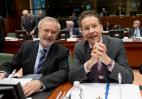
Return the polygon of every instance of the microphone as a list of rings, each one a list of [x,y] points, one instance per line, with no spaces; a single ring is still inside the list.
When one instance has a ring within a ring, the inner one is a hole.
[[[11,79],[10,80],[13,78],[16,72],[16,69],[14,69],[10,75],[7,77]]]
[[[122,79],[120,71],[118,74],[118,81],[120,85],[122,83]]]
[[[139,69],[140,74],[142,74],[142,64],[140,64]]]
[[[120,91],[119,95],[120,99],[122,99],[121,87],[122,79],[121,73],[119,71],[118,75],[118,79],[119,85],[118,84],[119,88],[119,93]]]

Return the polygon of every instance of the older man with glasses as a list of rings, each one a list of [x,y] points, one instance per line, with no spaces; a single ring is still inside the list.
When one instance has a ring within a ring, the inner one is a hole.
[[[25,95],[25,96],[29,96],[38,91],[42,90],[47,92],[52,90],[52,89],[56,87],[60,84],[66,81],[67,79],[69,68],[68,58],[69,54],[69,50],[61,45],[60,45],[57,43],[55,43],[56,39],[61,27],[59,23],[55,18],[49,17],[45,17],[39,22],[38,26],[39,32],[39,36],[40,40],[39,41],[35,41],[25,42],[21,47],[11,62],[4,63],[0,68],[1,73],[0,74],[0,78],[2,79],[12,72],[14,69],[19,70],[17,69],[23,68],[23,75],[32,74],[42,74],[44,75],[40,78],[36,80],[33,80],[26,84],[23,88]]]

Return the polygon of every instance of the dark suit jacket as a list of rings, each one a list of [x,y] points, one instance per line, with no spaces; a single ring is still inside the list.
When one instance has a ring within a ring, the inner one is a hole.
[[[115,15],[116,14],[118,16],[120,16],[120,11],[116,11]],[[121,11],[121,15],[125,15],[125,12]]]
[[[73,35],[80,35],[80,32],[78,28],[73,28]]]
[[[75,28],[75,26],[72,31],[73,31],[73,35],[76,35],[77,37],[81,36],[81,34],[79,30],[79,28]],[[68,33],[68,39],[70,36],[70,34],[68,29],[66,28],[64,29],[63,30],[63,31],[67,31]]]
[[[0,42],[3,42],[4,40],[5,25],[4,18],[0,16]],[[1,45],[0,44],[0,46],[1,46]]]
[[[67,80],[68,75],[69,67],[68,59],[69,51],[68,49],[56,43],[54,43],[51,47],[45,61],[42,71],[43,76],[40,80],[45,86],[46,90],[49,90],[56,87],[58,85],[62,83]],[[32,74],[34,73],[34,67],[37,54],[39,45],[39,41],[30,41],[25,43],[24,43],[21,47],[18,52],[12,60],[12,61],[8,63],[9,62],[2,64],[4,65],[0,66],[0,71],[6,71],[7,73],[11,73],[13,69],[15,69],[16,67],[17,70],[21,68],[22,66],[23,70],[23,75]]]
[[[4,18],[0,16],[0,52],[3,52],[4,44],[5,36],[4,38],[5,26]]]
[[[129,30],[129,35],[127,36],[132,37],[134,36],[135,28],[133,28]],[[139,28],[140,32],[140,36],[142,37],[142,28]]]
[[[28,33],[31,32],[31,31],[36,29],[37,25],[38,22],[36,17],[31,15],[32,16],[24,17],[26,16],[21,16],[21,29],[27,31]]]
[[[107,67],[106,65],[102,63],[102,66],[104,66],[105,76],[104,74],[105,80],[106,82],[117,83],[118,83],[118,73],[121,72],[122,78],[122,83],[132,83],[133,81],[133,73],[131,69],[128,64],[128,62],[122,40],[116,38],[112,38],[107,36],[103,36],[103,43],[106,45],[107,49],[107,55],[112,59],[115,61],[114,67],[112,71],[113,72],[108,71]],[[84,69],[84,66],[83,66],[86,61],[90,59],[91,55],[90,57],[89,45],[87,41],[81,41],[76,44],[75,48],[73,65],[70,66],[70,70],[71,69],[69,74],[69,78],[71,81],[75,81],[75,80],[83,82],[90,82],[90,81]]]

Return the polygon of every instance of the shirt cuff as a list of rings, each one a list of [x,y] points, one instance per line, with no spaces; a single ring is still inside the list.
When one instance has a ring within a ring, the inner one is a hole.
[[[111,62],[107,67],[110,72],[112,72],[112,70],[114,67],[114,62],[115,64],[114,60],[111,60]]]
[[[42,91],[45,90],[45,85],[40,81],[42,85],[41,89],[38,91]]]
[[[87,66],[86,68],[87,63],[85,63],[84,66],[85,72],[87,73],[91,71],[92,70],[87,69]]]
[[[5,77],[8,77],[8,74],[4,71],[0,71],[0,73],[5,73]]]

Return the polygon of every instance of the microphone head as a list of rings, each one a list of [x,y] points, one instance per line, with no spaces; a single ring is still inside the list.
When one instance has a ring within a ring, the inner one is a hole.
[[[142,75],[142,64],[141,63],[139,67],[139,71]]]

